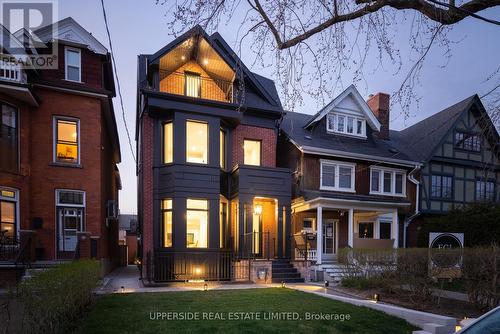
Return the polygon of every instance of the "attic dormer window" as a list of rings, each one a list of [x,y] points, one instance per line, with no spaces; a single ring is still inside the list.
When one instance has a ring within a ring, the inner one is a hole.
[[[81,82],[81,53],[80,49],[67,47],[65,49],[65,79],[70,81]]]
[[[326,124],[327,128],[327,132],[332,133],[345,134],[345,135],[361,137],[366,137],[366,121],[362,118],[345,114],[331,112],[327,116],[327,120]]]

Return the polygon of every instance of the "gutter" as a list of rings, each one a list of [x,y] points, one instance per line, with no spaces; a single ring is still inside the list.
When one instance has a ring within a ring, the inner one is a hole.
[[[421,167],[421,165],[416,165],[414,169],[408,174],[408,179],[413,183],[416,185],[416,197],[415,210],[414,214],[409,217],[404,221],[403,240],[403,247],[406,248],[407,246],[407,230],[410,224],[414,219],[420,215],[419,205],[420,183],[417,179],[414,178],[414,174],[419,171],[420,171]]]

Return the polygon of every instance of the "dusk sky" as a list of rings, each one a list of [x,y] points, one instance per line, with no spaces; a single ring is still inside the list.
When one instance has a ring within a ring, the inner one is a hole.
[[[395,106],[391,111],[391,129],[401,129],[437,112],[450,105],[476,93],[482,95],[494,87],[498,82],[484,80],[500,67],[500,27],[472,18],[468,18],[456,25],[449,36],[458,43],[452,46],[452,56],[448,63],[443,55],[443,50],[436,45],[430,52],[425,62],[417,92],[422,98],[419,109],[413,108],[410,119],[406,119]],[[133,1],[129,0],[105,0],[124,103],[127,123],[133,140],[135,131],[136,71],[137,54],[152,54],[174,39],[166,25],[172,14],[167,12],[168,7],[156,5],[156,0]],[[135,164],[129,148],[118,98],[114,98],[114,102],[120,137],[122,162],[119,166],[123,187],[120,196],[120,213],[137,213]],[[109,49],[100,2],[100,0],[59,0],[59,18],[72,17],[89,31]],[[411,63],[405,61],[405,67],[398,74],[394,75],[394,68],[376,66],[376,60],[372,59],[368,61],[365,73],[366,80],[357,84],[357,88],[365,98],[371,93],[382,92],[392,93],[397,90]],[[240,23],[242,12],[231,19],[230,25],[221,24],[219,32],[230,46],[234,47],[236,40],[236,30],[234,26]],[[408,59],[408,27],[401,26],[401,31],[396,42],[401,51],[403,59]],[[314,114],[321,106],[314,100],[306,98],[304,105],[296,107],[295,111]],[[500,7],[479,13],[489,18],[500,20]],[[265,76],[271,76],[272,69],[255,66],[251,70]],[[254,55],[250,52],[245,52],[239,56],[249,67],[252,63]],[[346,71],[343,78],[344,89],[352,82],[352,75]],[[339,87],[335,93],[338,94],[343,90]]]

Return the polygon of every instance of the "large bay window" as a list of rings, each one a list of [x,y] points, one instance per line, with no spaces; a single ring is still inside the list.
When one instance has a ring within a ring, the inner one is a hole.
[[[79,119],[60,117],[54,117],[54,152],[55,150],[54,162],[70,164],[79,164],[80,157],[79,156],[79,145],[80,141],[79,130]]]
[[[0,160],[0,170],[5,171],[14,172],[18,172],[18,162],[19,158],[18,153],[19,149],[18,148],[18,122],[17,118],[18,116],[17,109],[7,104],[1,104],[1,117],[0,140],[0,152],[2,152]]]
[[[172,122],[168,122],[163,124],[163,163],[172,163],[173,161],[173,124]]]
[[[355,190],[354,183],[355,185],[355,164],[325,160],[321,160],[320,166],[320,189],[325,190],[343,191],[354,192]]]
[[[193,121],[186,121],[186,161],[191,163],[208,164],[208,124],[203,122]]]
[[[361,137],[366,137],[366,122],[364,118],[357,117],[353,115],[344,114],[336,113],[328,113],[326,121],[327,132],[333,133],[337,133],[356,136]]]
[[[401,170],[382,168],[376,167],[378,168],[371,167],[370,186],[370,194],[386,195],[391,196],[405,196],[406,192],[406,182],[405,184],[406,173]]]
[[[161,202],[161,211],[163,242],[162,240],[163,247],[172,247],[172,199],[163,199]]]
[[[260,166],[261,164],[261,141],[257,140],[253,140],[245,139],[244,142],[244,163],[245,165],[249,165]]]
[[[186,230],[187,234],[187,248],[208,248],[208,200],[191,199],[187,199],[187,207],[186,216],[187,226]]]
[[[18,191],[8,188],[0,188],[0,238],[4,237],[14,239],[17,233],[16,233],[18,221],[17,213],[18,197]]]

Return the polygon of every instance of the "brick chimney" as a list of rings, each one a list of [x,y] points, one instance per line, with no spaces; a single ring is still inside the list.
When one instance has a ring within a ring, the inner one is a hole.
[[[385,140],[389,139],[389,127],[390,113],[389,106],[390,96],[385,93],[378,93],[374,95],[372,94],[368,97],[367,104],[373,112],[377,118],[381,125],[380,132],[375,133],[376,136],[381,139],[385,139]]]

